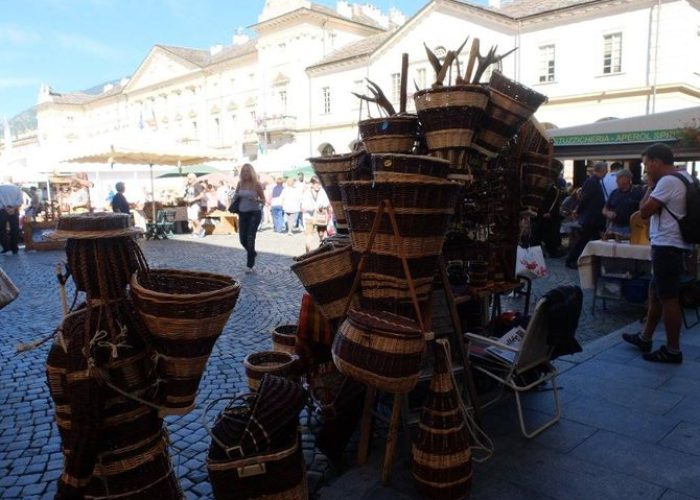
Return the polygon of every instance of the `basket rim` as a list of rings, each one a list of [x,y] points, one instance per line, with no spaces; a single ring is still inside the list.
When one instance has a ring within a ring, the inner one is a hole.
[[[418,114],[407,113],[405,114],[398,114],[386,117],[369,118],[362,120],[358,121],[358,126],[368,123],[381,122],[389,120],[394,120],[409,121],[418,120]]]
[[[393,182],[370,180],[342,181],[338,183],[340,187],[349,186],[364,186],[369,185],[373,187],[373,188],[378,185],[384,185],[392,187],[400,184],[423,185],[446,186],[456,184],[448,179],[441,179],[436,177],[426,176],[431,178],[429,181],[417,180],[403,180],[400,182]]]
[[[333,163],[339,160],[345,160],[368,154],[365,150],[361,150],[357,151],[353,151],[348,153],[334,154],[326,156],[321,156],[309,157],[305,159],[313,164],[314,163]]]
[[[304,259],[297,260],[304,256],[294,257],[295,263],[290,266],[290,269],[293,271],[307,265],[313,264],[320,260],[326,260],[332,256],[337,255],[341,253],[350,251],[352,254],[352,247],[351,243],[347,245],[322,252]]]
[[[419,98],[431,93],[440,93],[458,91],[475,91],[485,94],[487,97],[489,94],[489,88],[480,84],[465,84],[463,85],[441,86],[432,88],[428,88],[417,91],[414,95],[414,99]]]
[[[280,366],[286,366],[296,362],[299,358],[296,354],[292,354],[284,351],[274,351],[271,350],[267,351],[262,351],[250,353],[245,357],[243,361],[244,367],[249,368],[254,368],[259,365],[252,364],[250,360],[256,357],[264,355],[272,357],[285,358],[285,361],[280,363]]]
[[[166,273],[189,277],[201,277],[229,283],[228,285],[218,289],[206,292],[183,294],[175,294],[156,291],[145,287],[138,280],[139,270],[133,273],[130,283],[132,291],[140,298],[144,298],[163,299],[168,302],[177,302],[195,299],[202,301],[217,297],[223,294],[236,293],[240,293],[241,286],[239,282],[229,276],[225,275],[203,272],[176,269],[166,268],[161,269],[152,269],[147,272],[152,273]]]
[[[407,158],[426,159],[424,160],[434,161],[437,163],[442,163],[447,165],[451,165],[451,161],[447,160],[433,156],[427,155],[420,155],[401,153],[373,153],[372,156],[373,163],[375,159],[386,158],[398,158],[402,159]]]

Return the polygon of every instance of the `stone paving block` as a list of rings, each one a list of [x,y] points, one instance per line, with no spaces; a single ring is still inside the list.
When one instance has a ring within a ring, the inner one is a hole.
[[[659,500],[687,500],[696,499],[700,498],[700,496],[692,496],[669,489],[663,495]]]
[[[36,482],[38,483],[28,485],[23,488],[22,493],[23,496],[38,496],[43,494],[46,488],[46,483]]]
[[[700,394],[700,380],[696,378],[690,378],[682,376],[673,376],[658,389],[663,390],[673,393],[688,395],[695,395]]]
[[[685,422],[681,422],[665,437],[660,442],[661,445],[689,454],[700,454],[700,425]]]
[[[0,490],[0,494],[1,498],[6,499],[17,499],[21,498],[22,491],[23,487],[19,486],[14,486],[5,490]]]
[[[604,429],[616,432],[623,435],[653,443],[658,442],[676,427],[680,420],[672,414],[666,416],[644,413],[640,411],[632,412],[626,407],[609,401],[586,396],[578,399],[565,406],[564,409],[567,419],[600,429]]]
[[[600,360],[596,358],[567,372],[561,377],[585,377],[589,382],[594,381],[603,384],[610,382],[616,383],[634,380],[636,385],[648,388],[657,388],[671,377],[674,373],[667,371],[662,371],[656,372],[647,370],[642,367],[638,367],[627,364],[605,361]],[[591,381],[592,375],[596,377]]]
[[[594,463],[608,470],[631,475],[640,480],[694,496],[700,495],[700,456],[694,456],[686,454],[661,446],[606,431],[599,431],[571,453],[576,457],[587,462]]]
[[[2,477],[0,477],[0,488],[4,489],[12,486],[16,484],[18,479],[18,476],[9,474]]]
[[[211,497],[212,492],[211,485],[207,482],[203,482],[194,485],[191,489],[191,491],[205,498]]]
[[[28,475],[23,475],[18,478],[15,484],[17,486],[24,486],[32,484],[39,482],[41,478],[41,474],[26,474]]]

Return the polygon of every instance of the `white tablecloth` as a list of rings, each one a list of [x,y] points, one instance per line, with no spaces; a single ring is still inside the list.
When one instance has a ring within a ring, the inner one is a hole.
[[[609,241],[596,240],[588,243],[584,249],[578,261],[578,268],[581,288],[586,289],[593,289],[595,285],[596,274],[595,259],[599,257],[605,257],[627,259],[647,261],[651,261],[651,247],[646,245],[634,245],[627,243],[617,243],[613,241]]]

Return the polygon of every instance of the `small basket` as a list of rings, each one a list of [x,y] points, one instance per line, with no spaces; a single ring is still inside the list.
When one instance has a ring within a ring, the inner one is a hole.
[[[274,375],[291,379],[296,379],[297,373],[298,356],[290,354],[286,352],[268,351],[263,351],[247,355],[243,362],[248,381],[249,388],[253,391],[257,391],[260,386],[262,378],[266,374]]]
[[[295,350],[297,331],[297,325],[282,325],[275,327],[272,331],[272,339],[273,351],[284,352],[291,354],[295,354]]]
[[[417,115],[397,115],[389,117],[368,119],[360,121],[358,125],[361,139],[369,153],[411,153],[419,136],[419,123]]]
[[[414,180],[419,182],[424,181],[430,182],[435,179],[446,179],[450,170],[450,162],[429,156],[397,154],[373,154],[371,159],[372,163],[372,170],[377,181],[393,181]]]

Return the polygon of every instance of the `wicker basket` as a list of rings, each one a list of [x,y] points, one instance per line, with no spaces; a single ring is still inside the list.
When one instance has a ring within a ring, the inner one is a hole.
[[[419,136],[419,121],[417,115],[397,115],[389,117],[369,119],[360,121],[358,125],[361,139],[369,153],[411,153]]]
[[[449,161],[454,169],[453,176],[469,175],[468,163],[468,152],[476,130],[480,123],[489,98],[489,91],[479,85],[463,85],[427,89],[417,92],[414,96],[417,112],[423,127],[428,150],[432,155]]]
[[[523,155],[521,164],[522,172],[522,208],[534,215],[541,209],[543,201],[548,190],[554,184],[555,172],[551,167],[551,159],[549,155],[545,155],[529,152]]]
[[[290,267],[297,276],[306,290],[313,299],[320,312],[330,321],[336,320],[343,317],[351,288],[356,274],[356,264],[353,258],[351,245],[336,248],[332,245],[323,245],[320,249],[293,259],[297,262]]]
[[[472,465],[469,433],[460,396],[454,384],[450,359],[449,344],[446,339],[437,339],[436,344],[435,369],[421,415],[417,433],[412,446],[412,472],[418,490],[425,498],[438,500],[467,498],[470,494],[472,479]]]
[[[270,351],[263,351],[247,355],[243,362],[248,381],[249,388],[253,391],[257,391],[264,375],[267,374],[288,378],[294,380],[298,376],[297,372],[298,356],[286,352]]]
[[[281,325],[276,327],[272,331],[272,339],[273,351],[284,352],[291,354],[295,354],[297,350],[295,350],[297,330],[297,325]]]
[[[490,98],[480,130],[473,142],[472,148],[488,157],[495,157],[515,135],[523,124],[529,119],[547,98],[543,95],[525,86],[507,78],[498,71],[494,71],[490,80]]]
[[[371,160],[375,180],[382,182],[408,181],[427,182],[436,179],[446,179],[450,171],[450,162],[429,156],[397,154],[373,154]]]
[[[334,340],[332,348],[333,361],[340,372],[349,377],[375,388],[392,393],[405,393],[411,391],[418,380],[425,347],[424,335],[415,321],[386,312],[351,309],[346,320],[342,323]]]
[[[347,233],[347,221],[342,207],[339,183],[347,180],[371,179],[371,173],[368,164],[369,155],[364,151],[351,152],[353,153],[308,158],[323,187],[331,204],[336,220],[336,227],[339,233]]]
[[[137,309],[149,332],[149,339],[157,355],[157,369],[159,377],[164,380],[163,389],[163,414],[183,415],[192,410],[199,383],[214,345],[229,318],[239,296],[240,288],[236,281],[227,276],[198,272],[164,269],[134,274],[131,283],[131,294]]]

